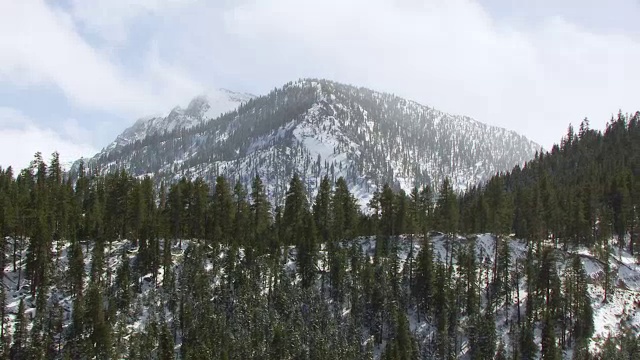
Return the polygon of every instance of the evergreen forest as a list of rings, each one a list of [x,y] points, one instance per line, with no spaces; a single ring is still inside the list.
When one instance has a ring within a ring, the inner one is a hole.
[[[5,359],[470,359],[640,359],[640,271],[640,114],[619,114],[608,122],[604,131],[591,129],[586,118],[577,130],[572,127],[550,151],[537,153],[534,159],[458,194],[447,177],[439,183],[418,184],[408,192],[391,183],[378,187],[366,209],[360,208],[345,179],[322,178],[314,197],[309,197],[308,186],[296,173],[291,177],[285,197],[279,204],[268,197],[264,181],[256,175],[248,187],[236,179],[217,176],[212,184],[198,177],[158,183],[149,177],[138,177],[121,170],[102,175],[82,164],[73,178],[64,172],[56,152],[47,160],[38,152],[27,169],[0,168],[0,238],[3,285],[0,289],[0,358]],[[596,309],[626,304],[614,328],[605,337],[597,336]]]

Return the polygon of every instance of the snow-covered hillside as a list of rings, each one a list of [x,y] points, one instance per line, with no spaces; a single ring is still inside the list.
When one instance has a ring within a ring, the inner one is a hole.
[[[618,249],[613,244],[609,262],[614,287],[604,302],[604,263],[585,248],[573,248],[568,251],[563,251],[559,249],[555,251],[557,271],[562,279],[567,270],[572,256],[578,255],[589,280],[589,294],[591,301],[595,330],[589,347],[592,353],[600,353],[606,338],[618,336],[624,329],[628,329],[640,335],[640,262],[626,251]],[[451,255],[454,268],[458,265],[457,249],[464,249],[472,240],[475,244],[476,258],[480,280],[484,279],[488,283],[493,276],[496,250],[496,237],[491,234],[479,234],[466,237],[457,236],[455,240],[450,240],[441,234],[431,238],[435,260],[445,263]],[[508,351],[513,347],[513,338],[508,325],[516,320],[518,305],[516,301],[519,295],[521,313],[523,317],[527,295],[524,277],[518,285],[519,294],[512,293],[512,304],[506,309],[509,316],[508,320],[504,315],[506,308],[502,307],[495,312],[502,315],[496,317],[496,328],[499,340],[505,344]],[[509,243],[511,263],[510,271],[514,272],[518,263],[518,271],[522,274],[525,259],[529,250],[525,241],[510,238]],[[419,236],[410,241],[410,236],[401,236],[398,240],[398,255],[403,267],[399,270],[407,271],[406,266],[412,244],[414,257],[421,251],[423,245]],[[410,317],[411,331],[421,336],[425,341],[433,336],[434,326],[428,321],[418,319],[414,313]],[[371,257],[375,255],[376,240],[372,237],[358,240],[364,253]],[[459,359],[469,359],[464,346],[468,339],[463,339]],[[563,359],[572,359],[572,349],[565,349]],[[537,328],[535,342],[540,347],[540,328]]]
[[[309,193],[313,194],[321,178],[326,175],[333,179],[343,176],[363,206],[375,190],[386,181],[408,192],[415,185],[436,184],[446,177],[450,177],[456,190],[462,190],[488,178],[497,172],[506,171],[533,158],[540,146],[513,132],[481,123],[468,117],[449,114],[393,95],[324,80],[302,80],[284,86],[264,96],[251,99],[232,112],[210,121],[201,121],[205,112],[197,98],[186,110],[176,109],[166,117],[143,120],[121,135],[118,140],[91,159],[92,166],[103,172],[124,168],[137,176],[150,175],[161,181],[175,181],[183,176],[194,178],[199,176],[211,182],[216,175],[223,175],[248,186],[251,179],[258,173],[268,187],[270,196],[279,204],[293,173],[298,173],[308,186]]]
[[[640,266],[635,258],[626,252],[613,249],[609,262],[614,285],[607,302],[603,301],[604,263],[598,259],[586,248],[574,248],[567,251],[555,250],[556,268],[563,283],[572,257],[578,255],[586,272],[595,328],[590,347],[593,353],[599,352],[608,336],[617,336],[623,329],[629,329],[637,334],[640,332]],[[473,244],[476,260],[478,285],[481,293],[487,291],[495,269],[496,237],[488,233],[451,239],[439,234],[431,237],[428,243],[432,246],[434,261],[442,263],[450,261],[456,279],[464,275],[458,273],[459,253]],[[163,268],[159,269],[156,279],[150,274],[140,274],[139,278],[130,279],[136,284],[132,300],[132,310],[117,319],[125,344],[131,334],[144,332],[150,321],[156,321],[148,314],[152,311],[157,312],[156,298],[165,298],[171,290],[165,287]],[[514,339],[513,326],[518,319],[517,310],[524,316],[527,288],[524,278],[524,264],[529,250],[525,242],[517,239],[508,239],[510,261],[509,276],[520,273],[521,277],[517,287],[513,287],[508,307],[501,306],[496,309],[496,328],[497,340],[505,345],[508,352],[512,348]],[[13,257],[7,256],[3,284],[7,293],[6,306],[9,332],[13,330],[20,299],[24,299],[27,320],[34,316],[36,305],[24,274],[26,267],[22,250],[16,253],[16,268],[14,272]],[[60,311],[63,327],[67,332],[73,317],[73,304],[65,278],[69,269],[69,246],[65,243],[54,243],[53,272],[54,278],[48,305]],[[105,250],[105,283],[115,287],[125,258],[130,263],[130,269],[135,269],[139,249],[126,239],[112,242]],[[406,235],[391,239],[391,243],[397,250],[399,266],[398,271],[407,277],[410,255],[415,260],[425,244],[421,237]],[[230,264],[227,260],[227,249],[220,248],[212,251],[202,265],[208,274],[213,293],[225,278],[226,267]],[[416,308],[410,307],[407,311],[410,329],[423,348],[427,349],[436,329],[431,319],[416,315]],[[184,269],[194,266],[185,264],[185,250],[197,241],[184,240],[172,242],[172,277],[178,281],[177,288],[181,288],[180,283]],[[284,258],[279,261],[283,271],[289,273],[291,281],[299,285],[300,275],[295,268],[298,260],[295,247],[289,247],[280,252]],[[360,249],[365,261],[373,261],[376,251],[377,239],[366,237],[343,243],[344,249],[355,248]],[[469,359],[469,340],[461,330],[457,332],[458,342],[457,359]],[[327,261],[326,245],[322,245],[318,257],[318,274],[328,274],[330,267]],[[91,269],[93,245],[88,243],[83,248],[87,285]],[[384,349],[386,341],[373,347],[374,358],[379,358]],[[13,239],[6,239],[8,248],[22,248],[20,241],[14,243]],[[563,358],[571,360],[573,348],[569,347],[563,351]],[[534,330],[536,345],[540,346],[540,326]],[[324,286],[324,275],[318,275],[317,287]],[[469,320],[462,317],[458,322],[462,330]],[[346,317],[353,310],[347,306],[341,312]],[[238,262],[244,257],[244,250],[240,248]],[[167,320],[178,321],[167,311]],[[179,350],[181,340],[178,335],[176,345]],[[486,298],[481,297],[481,304],[486,302]],[[368,340],[368,335],[364,333],[363,338]],[[266,287],[262,293],[266,297]]]

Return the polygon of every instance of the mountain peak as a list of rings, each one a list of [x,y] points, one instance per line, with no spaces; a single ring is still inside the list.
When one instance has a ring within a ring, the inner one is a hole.
[[[185,109],[180,106],[176,106],[165,116],[156,115],[143,117],[139,119],[129,128],[119,135],[115,141],[105,148],[110,150],[130,144],[155,134],[160,134],[173,131],[179,129],[187,129],[198,125],[215,118],[226,112],[231,111],[254,97],[253,95],[235,92],[225,89],[211,91],[195,96],[189,103]]]
[[[207,110],[211,108],[208,97],[205,95],[199,95],[192,99],[187,107],[184,112],[185,115],[195,118],[199,118],[202,119]]]
[[[221,90],[214,95],[199,96],[192,100],[186,109],[164,118],[154,118],[144,123],[147,127],[135,133],[137,142],[130,141],[122,146],[109,148],[92,158],[98,168],[109,171],[121,166],[136,175],[153,174],[156,179],[171,182],[184,176],[192,178],[199,177],[212,181],[218,174],[250,186],[252,176],[260,175],[276,204],[282,199],[292,173],[300,174],[312,196],[323,176],[334,180],[343,176],[364,207],[374,191],[385,183],[408,192],[415,186],[436,185],[448,176],[456,190],[463,190],[487,179],[496,172],[508,170],[531,159],[540,146],[513,132],[481,123],[465,116],[451,115],[394,95],[326,80],[301,79],[248,102],[247,95]],[[246,104],[231,113],[227,112],[242,103]]]

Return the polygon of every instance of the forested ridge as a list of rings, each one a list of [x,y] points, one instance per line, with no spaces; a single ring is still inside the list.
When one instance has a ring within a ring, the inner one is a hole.
[[[111,144],[86,162],[86,166],[102,174],[123,169],[135,176],[152,175],[155,183],[176,181],[183,177],[193,180],[200,177],[210,184],[221,175],[248,188],[257,173],[264,181],[269,199],[282,203],[292,175],[296,173],[307,186],[307,197],[315,197],[323,177],[328,176],[332,182],[343,176],[352,191],[357,192],[364,206],[372,192],[387,182],[408,192],[414,184],[439,183],[448,175],[456,190],[463,190],[467,185],[486,180],[495,172],[509,170],[516,164],[529,160],[540,146],[514,132],[481,123],[465,116],[451,115],[394,95],[321,79],[302,79],[277,88],[265,95],[250,99],[220,117],[196,121],[187,127],[174,122],[184,114],[180,110],[163,117],[140,122],[128,129]],[[202,113],[192,103],[184,113]],[[198,104],[205,107],[206,103],[194,100]],[[144,130],[150,122],[156,124]]]
[[[619,113],[602,132],[590,129],[586,120],[575,133],[572,127],[553,150],[459,194],[448,179],[407,192],[389,184],[374,193],[367,212],[362,212],[344,178],[322,178],[315,199],[308,198],[307,184],[297,175],[291,177],[283,203],[271,204],[261,177],[255,176],[248,188],[235,179],[218,176],[212,185],[197,177],[157,186],[150,177],[135,177],[123,171],[100,175],[81,168],[72,180],[62,171],[57,153],[47,162],[37,153],[30,167],[15,173],[11,168],[0,170],[0,234],[3,239],[0,342],[2,359],[175,359],[419,359],[484,359],[637,358],[640,354],[638,338],[640,277],[636,259],[640,219],[640,112],[630,116]],[[609,338],[596,338],[595,310],[622,299],[633,299]]]

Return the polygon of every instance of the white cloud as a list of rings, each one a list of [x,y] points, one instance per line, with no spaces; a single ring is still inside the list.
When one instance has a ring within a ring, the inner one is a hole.
[[[128,40],[129,36],[129,27],[131,23],[140,17],[166,12],[191,4],[194,0],[140,0],[134,1],[120,0],[98,1],[72,0],[71,5],[71,12],[73,16],[87,32],[98,36],[109,44],[116,45],[120,45]]]
[[[175,66],[157,61],[153,72],[134,73],[135,69],[128,69],[107,54],[90,45],[78,33],[70,16],[60,10],[55,10],[40,0],[11,1],[0,2],[0,12],[2,16],[0,23],[0,81],[9,82],[19,86],[39,86],[43,84],[52,84],[58,87],[73,104],[89,109],[111,112],[132,117],[170,107],[176,96],[182,99],[192,96],[194,92],[202,87],[192,81],[179,78],[182,74],[176,71]],[[186,93],[177,94],[178,90]]]
[[[640,44],[637,40],[619,33],[593,33],[560,17],[547,17],[537,23],[515,27],[498,22],[476,2],[463,0],[405,1],[359,0],[350,1],[330,0],[319,2],[292,0],[251,0],[226,12],[225,21],[227,29],[256,53],[256,57],[267,61],[271,73],[302,74],[311,70],[306,76],[328,76],[334,79],[394,92],[446,111],[473,116],[479,120],[516,130],[547,146],[562,137],[569,122],[578,123],[585,116],[589,116],[594,124],[603,123],[620,108],[631,113],[640,105],[634,91],[640,77],[640,69],[635,65],[640,58]]]
[[[60,159],[63,163],[71,162],[80,158],[92,156],[97,150],[87,143],[86,133],[75,120],[66,120],[61,127],[64,132],[60,133],[50,128],[37,125],[34,121],[15,109],[0,107],[0,146],[0,165],[4,168],[12,165],[16,171],[25,168],[33,158],[35,152],[40,151],[47,160],[54,151],[58,151]]]

